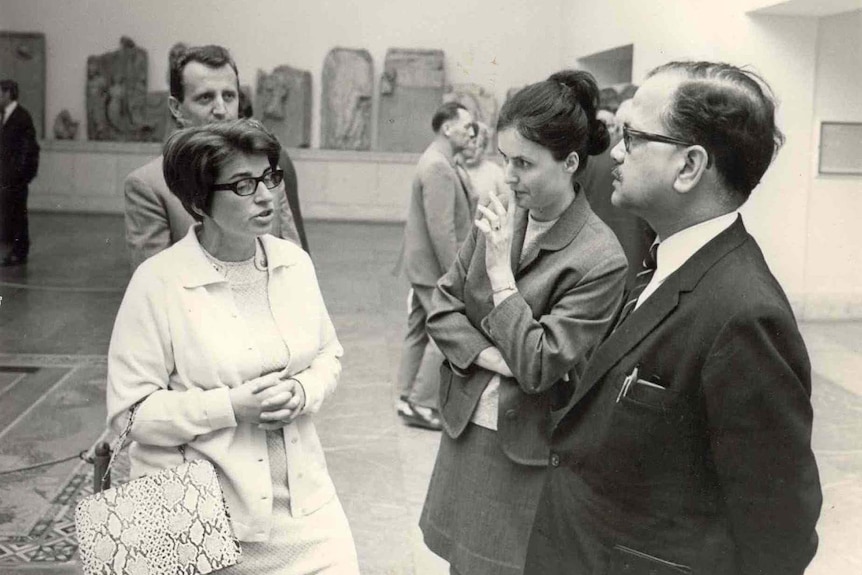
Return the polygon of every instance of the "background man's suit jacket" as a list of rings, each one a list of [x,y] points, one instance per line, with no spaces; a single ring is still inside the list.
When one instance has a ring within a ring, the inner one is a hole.
[[[30,115],[19,103],[0,128],[0,190],[18,191],[28,186],[29,182],[36,176],[39,160],[39,148],[36,138],[35,128]]]
[[[163,157],[161,156],[129,174],[124,183],[126,239],[133,271],[145,260],[182,239],[195,221],[168,187],[163,176]],[[279,167],[285,171],[284,185],[273,190],[276,216],[273,221],[271,235],[294,241],[297,245],[302,245],[291,211],[282,188],[289,186],[296,187],[296,176],[293,164],[288,160],[285,165],[286,154],[282,153]]]
[[[417,166],[417,172],[414,178],[402,250],[403,264],[408,280],[413,285],[434,286],[452,264],[460,246],[472,229],[473,208],[453,166],[447,158],[433,147],[429,147],[421,156]]]
[[[498,436],[502,449],[512,461],[527,465],[547,465],[548,455],[548,426],[551,406],[564,404],[589,355],[601,339],[621,300],[627,261],[613,233],[592,211],[582,190],[553,227],[540,237],[531,251],[520,258],[528,220],[528,210],[515,209],[511,262],[519,292],[495,306],[486,270],[484,235],[475,228],[459,252],[456,262],[438,283],[426,328],[450,363],[441,368],[439,408],[447,434],[457,438],[463,431],[493,373],[473,364],[480,351],[491,346],[498,347],[515,377],[501,379],[498,413]]]
[[[657,575],[687,573],[722,575],[800,575],[817,549],[815,525],[822,502],[818,474],[810,444],[812,423],[810,364],[789,303],[754,241],[739,219],[678,269],[597,349],[568,406],[554,414],[549,475],[539,505],[529,547],[526,572],[531,575],[653,573]],[[624,380],[637,365],[640,378],[666,388],[634,385],[617,401]]]

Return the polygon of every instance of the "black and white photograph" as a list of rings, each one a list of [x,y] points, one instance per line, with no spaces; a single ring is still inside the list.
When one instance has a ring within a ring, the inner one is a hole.
[[[862,573],[862,17],[862,0],[506,0],[298,1],[285,0],[0,0],[0,575],[854,575]]]

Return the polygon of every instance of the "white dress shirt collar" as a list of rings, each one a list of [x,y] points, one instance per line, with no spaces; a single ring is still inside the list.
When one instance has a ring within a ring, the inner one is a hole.
[[[17,105],[17,101],[13,100],[5,107],[2,117],[3,122],[4,126],[10,116],[12,112],[16,109]]]
[[[690,258],[710,241],[732,225],[738,217],[738,212],[734,211],[684,229],[661,241],[658,246],[657,257],[657,268],[651,280],[638,299],[636,307],[640,306],[669,276],[680,268]]]

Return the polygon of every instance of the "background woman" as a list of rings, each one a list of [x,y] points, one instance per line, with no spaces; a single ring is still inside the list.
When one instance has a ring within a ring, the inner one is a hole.
[[[502,168],[496,163],[485,157],[491,132],[489,127],[481,122],[475,122],[476,135],[469,144],[456,158],[456,162],[463,168],[467,175],[466,181],[470,189],[468,191],[471,195],[474,205],[487,205],[489,201],[489,194],[492,190],[507,206],[511,190],[505,182],[505,178]]]
[[[590,354],[609,325],[621,299],[626,267],[624,255],[612,232],[591,212],[584,192],[572,179],[585,165],[588,157],[605,151],[609,141],[606,125],[595,119],[598,91],[593,77],[584,72],[565,71],[521,90],[503,106],[498,124],[498,147],[505,160],[505,177],[515,197],[507,210],[493,193],[488,206],[479,206],[479,219],[451,268],[438,284],[426,326],[448,361],[441,370],[440,409],[445,428],[420,523],[428,547],[449,561],[452,574],[521,574],[529,532],[549,455],[546,431],[552,410],[564,407]]]
[[[182,463],[183,457],[177,447],[184,446],[186,459],[209,459],[217,469],[236,535],[243,543],[243,562],[223,572],[241,574],[359,573],[350,529],[330,477],[311,417],[337,386],[342,350],[325,307],[309,257],[295,244],[268,235],[274,215],[273,193],[281,193],[282,172],[277,166],[280,144],[261,124],[250,119],[179,130],[164,146],[164,175],[169,187],[197,222],[182,241],[144,262],[134,274],[118,313],[109,350],[107,402],[109,422],[117,430],[125,426],[130,408],[139,403],[131,431],[130,457],[133,477]]]

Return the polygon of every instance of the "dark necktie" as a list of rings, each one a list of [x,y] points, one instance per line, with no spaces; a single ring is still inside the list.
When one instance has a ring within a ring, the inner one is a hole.
[[[642,270],[636,277],[636,284],[628,295],[627,300],[623,307],[614,329],[617,329],[630,314],[635,309],[638,299],[650,282],[655,272],[657,265],[657,251],[659,244],[654,242],[643,259],[642,266]]]

